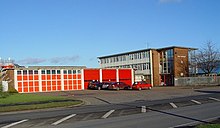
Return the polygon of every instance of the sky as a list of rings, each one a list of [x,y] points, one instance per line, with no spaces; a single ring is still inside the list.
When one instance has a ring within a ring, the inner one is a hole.
[[[10,58],[20,65],[29,66],[76,66],[99,67],[97,56],[98,57],[148,48],[160,48],[172,46],[177,46],[199,48],[203,47],[207,41],[212,41],[216,48],[220,48],[220,0],[0,0],[0,58],[5,59]]]

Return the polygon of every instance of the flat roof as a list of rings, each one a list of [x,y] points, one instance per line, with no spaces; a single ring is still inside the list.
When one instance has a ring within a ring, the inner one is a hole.
[[[54,69],[67,69],[71,70],[78,69],[83,69],[87,67],[85,66],[30,66],[26,67],[18,67],[14,69],[21,70],[37,70],[41,69],[45,70]]]
[[[140,52],[148,51],[153,50],[159,50],[157,51],[168,49],[179,48],[193,50],[199,50],[196,48],[185,47],[179,46],[168,46],[170,47],[158,48],[159,49],[151,48],[143,49],[139,50],[135,50],[133,51],[120,53],[109,55],[97,57],[99,59],[111,57],[118,56],[122,55],[135,53]]]
[[[144,49],[138,50],[127,52],[119,53],[110,55],[97,57],[97,58],[102,59],[100,58],[105,58],[109,57],[118,56],[126,54],[130,54],[134,53],[139,52],[149,51],[153,49],[151,48],[147,48],[149,49]]]

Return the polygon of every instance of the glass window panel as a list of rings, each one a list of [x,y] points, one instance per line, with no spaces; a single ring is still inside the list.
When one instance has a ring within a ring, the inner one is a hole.
[[[23,74],[26,75],[27,75],[27,70],[23,70]]]
[[[21,74],[21,71],[17,71],[17,74]]]
[[[43,70],[42,69],[41,74],[45,74],[45,70]]]
[[[49,70],[47,70],[47,74],[51,74],[51,71]]]
[[[34,70],[34,74],[38,74],[38,70]]]

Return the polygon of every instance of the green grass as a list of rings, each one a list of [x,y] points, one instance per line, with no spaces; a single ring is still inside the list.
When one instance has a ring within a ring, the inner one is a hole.
[[[37,94],[28,94],[10,93],[4,93],[8,95],[7,96],[2,98],[0,98],[0,105],[10,105],[20,103],[29,103],[38,102],[34,104],[23,105],[9,106],[0,106],[0,112],[17,111],[25,110],[42,109],[46,108],[63,107],[76,105],[81,103],[83,102],[78,100],[66,101],[63,100],[68,100],[69,99],[64,97],[58,96],[45,96],[39,93]],[[47,102],[42,104],[40,102]],[[57,102],[54,102],[55,101]]]
[[[220,128],[220,124],[209,124],[205,125],[200,125],[195,128]]]
[[[28,110],[43,109],[50,108],[63,107],[76,105],[81,103],[81,101],[69,101],[65,102],[59,102],[53,103],[55,102],[43,104],[26,105],[10,106],[4,107],[0,107],[0,112],[4,112],[17,111]]]
[[[44,101],[59,100],[65,100],[67,99],[63,97],[51,96],[45,96],[38,94],[21,94],[17,93],[15,94],[11,94],[5,98],[0,98],[0,104],[9,104],[22,103],[35,102],[40,101]]]

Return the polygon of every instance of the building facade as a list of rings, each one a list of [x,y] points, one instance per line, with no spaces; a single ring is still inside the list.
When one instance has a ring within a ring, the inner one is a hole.
[[[9,87],[12,88],[16,89],[19,93],[26,93],[43,92],[62,91],[83,90],[88,88],[89,81],[90,82],[96,80],[96,81],[105,82],[123,82],[131,86],[134,81],[134,73],[133,69],[129,68],[114,69],[114,68],[109,69],[91,68],[87,68],[84,66],[31,66],[29,67],[25,67],[11,68],[9,69],[7,68],[2,71],[1,72],[2,75],[0,76],[1,80],[0,82],[2,81],[7,82]]]
[[[172,46],[173,47],[169,47],[157,49],[146,49],[128,52],[117,54],[106,56],[98,57],[100,63],[100,67],[103,68],[133,68],[135,71],[135,81],[139,81],[143,80],[149,82],[153,85],[155,86],[162,85],[174,85],[174,78],[177,77],[184,77],[189,75],[189,66],[190,55],[192,51],[196,50],[195,48],[191,48]]]

